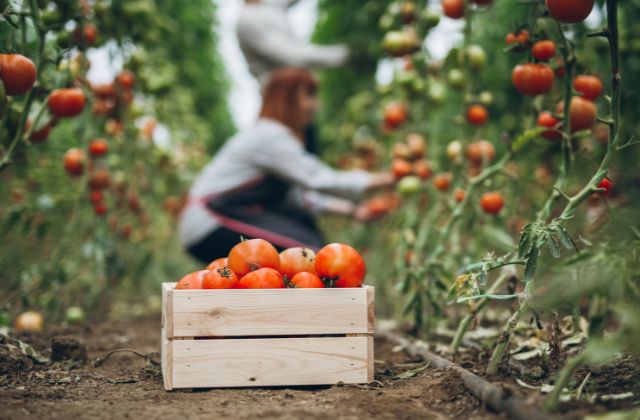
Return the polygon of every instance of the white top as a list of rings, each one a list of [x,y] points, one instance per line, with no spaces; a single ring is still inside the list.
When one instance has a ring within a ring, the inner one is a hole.
[[[348,49],[342,45],[333,45],[323,46],[310,44],[297,38],[290,25],[287,18],[287,8],[291,2],[284,0],[264,0],[260,3],[244,5],[237,24],[237,35],[241,49],[248,63],[249,69],[253,76],[264,86],[270,73],[279,68],[287,67],[310,68],[323,68],[336,67],[344,63],[348,56]]]
[[[314,155],[306,151],[301,143],[287,127],[276,121],[268,119],[259,119],[255,125],[242,131],[230,138],[197,177],[189,192],[189,203],[182,213],[179,222],[179,230],[181,242],[185,247],[196,244],[220,225],[206,209],[200,200],[215,194],[220,194],[266,175],[273,175],[302,189],[349,198],[355,198],[361,195],[370,183],[372,175],[364,171],[344,171],[334,170]],[[322,196],[320,200],[317,194],[304,200],[311,210],[320,211],[331,207],[331,197]]]

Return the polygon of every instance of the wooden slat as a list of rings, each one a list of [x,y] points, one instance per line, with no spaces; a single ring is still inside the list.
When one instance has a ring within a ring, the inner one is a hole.
[[[369,361],[369,343],[372,337],[364,336],[361,337],[341,337],[241,339],[199,340],[179,340],[173,342],[173,376],[171,380],[174,388],[221,387],[238,387],[335,384],[339,382],[348,383],[365,383],[370,381],[370,366],[373,362],[373,356]]]
[[[161,337],[161,367],[163,376],[164,388],[167,390],[172,390],[173,388],[172,380],[173,374],[173,341],[168,339],[164,328],[162,328]]]
[[[174,336],[173,331],[173,296],[175,285],[177,283],[162,283],[162,328],[165,330],[167,338],[170,338]]]
[[[171,290],[169,307],[172,314],[168,330],[168,338],[184,336],[253,336],[343,334],[352,333],[373,333],[373,315],[370,311],[370,304],[373,298],[373,288],[366,286],[361,288],[327,289],[195,290]]]

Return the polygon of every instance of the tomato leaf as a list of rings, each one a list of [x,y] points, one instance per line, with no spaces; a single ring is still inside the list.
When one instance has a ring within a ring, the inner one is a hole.
[[[555,259],[559,258],[561,254],[559,245],[554,235],[548,233],[548,237],[547,246],[551,254]]]
[[[577,252],[579,252],[579,250],[576,245],[569,233],[561,224],[558,224],[554,226],[557,233],[558,231],[558,235],[563,245],[568,249],[573,249]]]
[[[519,242],[518,253],[519,258],[523,258],[529,254],[530,250],[535,238],[531,230],[532,225],[529,224],[524,227],[523,232]]]
[[[532,279],[537,267],[537,261],[539,253],[539,248],[535,247],[532,247],[531,251],[525,265],[524,277],[524,281],[527,282]]]

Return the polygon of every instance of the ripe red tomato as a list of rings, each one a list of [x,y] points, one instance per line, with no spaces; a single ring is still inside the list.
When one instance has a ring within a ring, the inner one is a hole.
[[[111,182],[111,177],[110,173],[107,169],[99,168],[91,172],[89,179],[89,186],[91,190],[103,190],[108,188]]]
[[[436,175],[433,182],[434,182],[435,187],[439,190],[444,192],[445,191],[449,190],[450,187],[453,180],[453,176],[451,173],[447,172],[448,173],[444,173]]]
[[[572,98],[569,112],[570,118],[570,129],[572,133],[578,131],[591,128],[596,121],[597,113],[597,108],[594,102],[576,96]],[[562,115],[564,111],[564,102],[561,100],[556,109],[556,114]]]
[[[219,268],[224,268],[222,267],[228,266],[228,259],[226,258],[218,258],[211,262],[206,268],[208,270],[215,270]]]
[[[282,275],[276,270],[272,268],[260,268],[245,275],[241,278],[238,284],[238,288],[245,289],[264,289],[283,288],[285,287]]]
[[[512,80],[515,86],[522,94],[535,96],[536,95],[547,93],[552,89],[554,80],[554,73],[552,69],[549,65],[540,63],[529,63],[518,65],[513,69],[512,76]]]
[[[130,71],[129,70],[125,70],[121,72],[121,73],[117,75],[116,80],[118,84],[122,89],[129,90],[132,88],[135,82],[135,78],[134,74]]]
[[[12,96],[24,94],[32,88],[36,80],[37,74],[36,66],[30,59],[20,54],[0,54],[0,78],[4,85],[6,95]]]
[[[91,90],[93,91],[94,95],[101,99],[108,99],[117,97],[116,91],[112,82],[107,84],[91,84]]]
[[[454,197],[455,201],[459,203],[463,201],[465,197],[466,193],[462,188],[456,188],[454,191]]]
[[[364,280],[366,272],[366,266],[364,260],[357,250],[348,245],[339,243],[332,243],[320,249],[316,255],[316,262],[315,267],[316,273],[323,281],[326,285],[338,287],[360,287]]]
[[[89,46],[94,46],[98,31],[95,25],[91,24],[84,24],[83,26],[79,26],[74,29],[73,34],[73,38],[76,44],[80,44],[84,43]]]
[[[495,158],[496,153],[495,148],[492,143],[486,140],[480,140],[470,143],[466,150],[466,155],[470,162],[477,165],[490,162]]]
[[[425,155],[427,147],[425,138],[423,135],[415,133],[411,133],[406,136],[406,141],[411,157],[416,158],[416,159],[421,158]]]
[[[304,272],[315,273],[315,252],[311,249],[300,247],[294,247],[286,249],[280,253],[279,257],[280,259],[280,271],[287,279],[291,280],[297,273]]]
[[[555,55],[556,51],[556,46],[554,42],[550,40],[543,40],[535,43],[532,47],[532,56],[537,60],[543,61],[547,61]]]
[[[393,159],[392,164],[392,172],[396,179],[399,179],[411,174],[413,168],[411,164],[407,161],[403,159]]]
[[[605,191],[599,191],[598,194],[607,196],[611,196],[613,191],[613,182],[607,178],[605,178],[601,180],[597,186],[597,188],[603,189]]]
[[[101,138],[99,138],[91,141],[89,145],[89,152],[91,156],[98,157],[105,155],[108,151],[108,144],[106,140]]]
[[[433,174],[433,169],[432,171],[431,165],[426,159],[421,159],[414,162],[413,167],[413,173],[423,180],[430,178]]]
[[[83,150],[76,148],[71,148],[64,154],[63,161],[64,167],[68,174],[73,176],[77,176],[82,174],[84,170],[85,154]]]
[[[238,279],[236,275],[232,270],[227,267],[223,267],[212,270],[209,270],[204,276],[202,286],[205,289],[232,289],[238,287]]]
[[[574,78],[573,85],[574,89],[578,92],[581,93],[583,98],[593,101],[597,99],[602,93],[603,89],[603,85],[599,78],[595,76],[587,75],[579,75]]]
[[[463,17],[464,13],[464,0],[442,0],[442,6],[444,15],[450,18],[455,19],[459,19]]]
[[[105,203],[103,202],[96,202],[98,203],[94,203],[94,212],[99,216],[103,216],[107,214],[108,209]]]
[[[77,88],[61,88],[53,91],[50,95],[48,102],[48,106],[51,113],[58,118],[73,117],[81,113],[84,108],[85,102],[85,96],[82,90]]]
[[[94,190],[90,192],[90,201],[95,204],[100,203],[104,201],[104,196],[102,192]]]
[[[511,32],[506,35],[505,42],[508,45],[514,44],[514,43],[518,42],[518,38],[517,35],[512,32]]]
[[[489,114],[486,108],[483,105],[475,104],[470,106],[467,110],[466,116],[469,123],[476,126],[480,126],[485,124],[489,118]]]
[[[292,287],[299,288],[324,288],[325,286],[321,279],[315,274],[307,272],[299,272],[291,279],[291,283]]]
[[[527,30],[521,30],[517,36],[517,39],[518,43],[524,46],[525,45],[529,42],[530,38],[530,32]]]
[[[384,110],[384,120],[386,125],[391,128],[396,128],[403,124],[407,119],[407,110],[404,104],[398,102],[394,102],[387,105]]]
[[[543,127],[547,127],[551,129],[541,132],[541,136],[549,140],[558,140],[562,139],[562,132],[557,128],[558,124],[561,120],[556,118],[549,112],[540,112],[537,122],[537,125]]]
[[[249,272],[263,268],[271,268],[276,270],[280,270],[280,258],[278,252],[274,246],[266,240],[260,239],[251,239],[240,242],[232,248],[228,256],[228,263],[229,267],[239,278],[243,278]]]
[[[203,289],[203,281],[205,276],[210,270],[198,270],[200,271],[193,272],[186,275],[177,283],[176,288],[180,290],[199,289]]]
[[[487,192],[482,195],[480,199],[480,205],[483,211],[490,214],[498,214],[504,206],[504,200],[499,192]]]
[[[546,0],[546,5],[552,17],[557,20],[564,23],[575,23],[580,22],[587,18],[591,12],[593,8],[595,0]]]

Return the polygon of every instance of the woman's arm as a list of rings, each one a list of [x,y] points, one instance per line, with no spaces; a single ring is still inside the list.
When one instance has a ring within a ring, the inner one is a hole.
[[[393,184],[393,178],[391,174],[382,173],[374,174],[363,171],[340,171],[332,168],[323,162],[317,157],[305,151],[300,142],[289,132],[283,129],[273,135],[263,139],[259,149],[253,153],[252,158],[255,164],[265,171],[292,183],[307,189],[349,198],[360,195],[367,190],[384,187]]]

